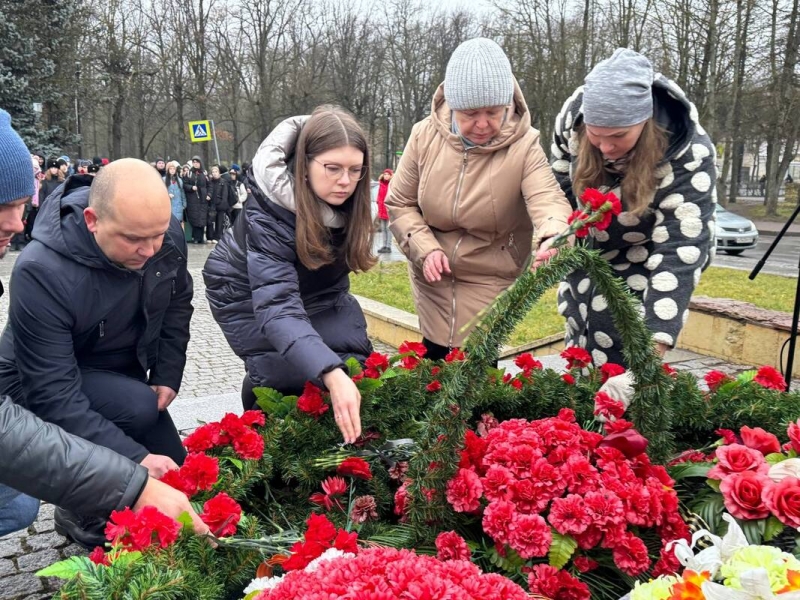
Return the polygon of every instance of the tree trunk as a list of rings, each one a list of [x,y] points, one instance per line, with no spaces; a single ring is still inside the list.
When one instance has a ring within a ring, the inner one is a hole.
[[[721,201],[722,207],[727,207],[729,203],[727,193],[728,177],[730,173],[731,165],[732,144],[730,140],[726,140],[725,144],[723,164],[721,176],[719,178],[717,184],[718,197]]]

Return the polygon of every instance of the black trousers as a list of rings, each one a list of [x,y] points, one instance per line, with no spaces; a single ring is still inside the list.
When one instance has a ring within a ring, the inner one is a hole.
[[[432,360],[444,360],[451,350],[452,349],[435,343],[426,338],[423,338],[422,342],[427,351],[425,358]]]
[[[186,453],[176,428],[168,412],[158,411],[157,396],[146,382],[131,377],[108,371],[82,370],[82,390],[89,400],[91,408],[116,425],[130,437],[143,446],[151,453],[169,456],[179,465],[183,463]]]
[[[202,243],[204,240],[204,233],[205,227],[198,227],[191,224],[192,230],[192,241],[198,243]]]

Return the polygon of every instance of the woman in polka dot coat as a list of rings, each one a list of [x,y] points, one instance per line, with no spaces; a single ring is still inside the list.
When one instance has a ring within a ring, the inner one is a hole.
[[[600,250],[615,271],[641,301],[641,313],[661,354],[673,346],[687,318],[690,296],[714,254],[715,156],[714,146],[699,123],[696,108],[675,83],[660,74],[654,75],[648,59],[630,50],[620,49],[609,59],[599,64],[566,102],[556,121],[551,165],[557,180],[573,205],[588,186],[613,191],[622,201],[623,211],[606,231],[597,231],[586,240],[589,246]],[[566,319],[566,343],[589,349],[596,366],[611,362],[625,365],[620,338],[603,297],[587,274],[579,269],[568,276],[559,288],[558,310]]]

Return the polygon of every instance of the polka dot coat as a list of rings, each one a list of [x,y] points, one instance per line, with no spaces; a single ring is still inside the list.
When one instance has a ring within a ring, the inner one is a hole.
[[[714,225],[716,168],[714,146],[698,121],[696,108],[674,82],[658,74],[653,84],[654,112],[657,121],[669,131],[670,139],[665,159],[657,173],[659,182],[646,211],[637,216],[626,211],[626,200],[621,194],[619,178],[611,180],[610,188],[622,200],[623,210],[607,230],[596,232],[586,240],[590,247],[600,250],[618,276],[623,279],[640,302],[640,312],[655,341],[673,347],[687,318],[690,298],[702,272],[710,262],[715,250]],[[572,273],[560,284],[558,296],[558,311],[566,318],[566,343],[586,348],[592,355],[596,366],[611,362],[625,365],[620,338],[603,297],[586,273],[580,270]],[[583,88],[579,88],[566,102],[556,121],[551,165],[557,180],[574,206],[571,178],[576,166],[578,139],[577,129],[582,123]]]

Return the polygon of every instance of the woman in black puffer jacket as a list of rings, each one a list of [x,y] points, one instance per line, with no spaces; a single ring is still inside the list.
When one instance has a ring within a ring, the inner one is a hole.
[[[322,106],[310,117],[293,117],[278,125],[260,146],[245,183],[253,192],[240,217],[209,256],[203,271],[211,311],[235,353],[245,361],[247,373],[241,393],[246,410],[256,402],[252,387],[269,387],[286,394],[299,394],[308,380],[330,390],[335,419],[347,442],[353,442],[360,434],[360,394],[345,370],[345,361],[351,356],[363,363],[372,351],[362,310],[349,291],[349,272],[366,270],[374,264],[369,187],[369,155],[365,134],[353,117],[338,107]]]

